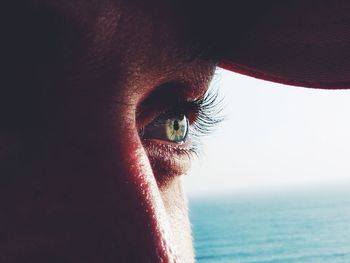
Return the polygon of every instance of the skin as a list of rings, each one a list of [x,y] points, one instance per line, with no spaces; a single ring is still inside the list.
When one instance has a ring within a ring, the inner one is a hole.
[[[139,130],[158,114],[165,105],[151,103],[144,107],[144,102],[167,83],[175,83],[175,87],[169,91],[174,98],[196,99],[205,93],[216,65],[208,60],[195,56],[179,16],[168,2],[151,2],[146,5],[137,1],[78,0],[73,2],[62,0],[49,1],[29,0],[17,5],[6,5],[7,24],[2,23],[5,39],[1,45],[2,67],[1,89],[0,170],[1,174],[0,195],[0,262],[194,262],[194,255],[186,202],[180,178],[188,171],[190,159],[171,144],[157,140],[144,141],[139,135]]]

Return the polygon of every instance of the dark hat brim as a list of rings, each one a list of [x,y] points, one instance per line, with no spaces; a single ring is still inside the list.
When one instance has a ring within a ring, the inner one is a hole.
[[[235,36],[234,32],[230,32],[230,26],[228,20],[220,30],[225,31],[227,35],[221,35],[219,41],[223,42],[225,47],[230,46],[224,53],[219,65],[226,69],[261,79],[292,85],[317,88],[336,89],[350,88],[350,0],[321,0],[267,1],[265,6],[261,4],[262,0],[258,1],[260,10],[255,10],[255,15],[251,19],[243,20],[244,24],[240,25],[245,29],[240,31],[239,37]],[[249,9],[245,9],[246,15],[249,16]]]

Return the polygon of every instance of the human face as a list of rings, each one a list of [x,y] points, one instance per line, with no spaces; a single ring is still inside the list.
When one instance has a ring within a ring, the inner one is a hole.
[[[186,174],[190,161],[187,154],[191,147],[189,142],[180,143],[149,136],[146,140],[139,132],[175,103],[198,100],[205,94],[215,66],[212,62],[200,58],[190,59],[184,30],[170,5],[132,1],[90,1],[86,0],[66,1],[62,0],[52,1],[29,0],[5,5],[1,30],[5,36],[0,46],[2,71],[0,105],[0,170],[1,174],[0,195],[0,262],[193,262],[194,258],[186,204],[181,183],[181,176]]]

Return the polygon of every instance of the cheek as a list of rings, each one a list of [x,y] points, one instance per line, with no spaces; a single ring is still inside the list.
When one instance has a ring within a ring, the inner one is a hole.
[[[190,262],[193,258],[190,232],[186,206],[179,177],[172,177],[168,184],[160,190],[146,153],[140,141],[129,111],[122,108],[115,109],[116,114],[113,119],[105,116],[112,116],[109,111],[93,107],[94,113],[84,106],[83,110],[70,106],[66,112],[62,111],[62,116],[58,116],[56,128],[46,139],[40,154],[36,147],[27,152],[26,158],[32,159],[19,175],[10,170],[0,176],[13,176],[12,181],[0,185],[0,233],[10,238],[0,240],[0,257],[9,258],[8,262],[20,262],[25,258],[30,258],[35,262],[48,262],[54,258],[71,259],[81,262],[141,262],[145,257],[157,262],[161,260],[167,262],[179,257]],[[22,162],[17,162],[17,166],[21,166]]]

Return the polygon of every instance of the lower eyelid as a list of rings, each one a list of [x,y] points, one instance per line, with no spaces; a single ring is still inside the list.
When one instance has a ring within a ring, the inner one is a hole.
[[[192,161],[193,151],[192,147],[189,142],[181,144],[164,143],[164,141],[154,140],[144,140],[143,145],[145,149],[152,167],[154,173],[156,178],[160,185],[164,185],[168,181],[175,176],[179,176],[187,173],[190,167]]]

